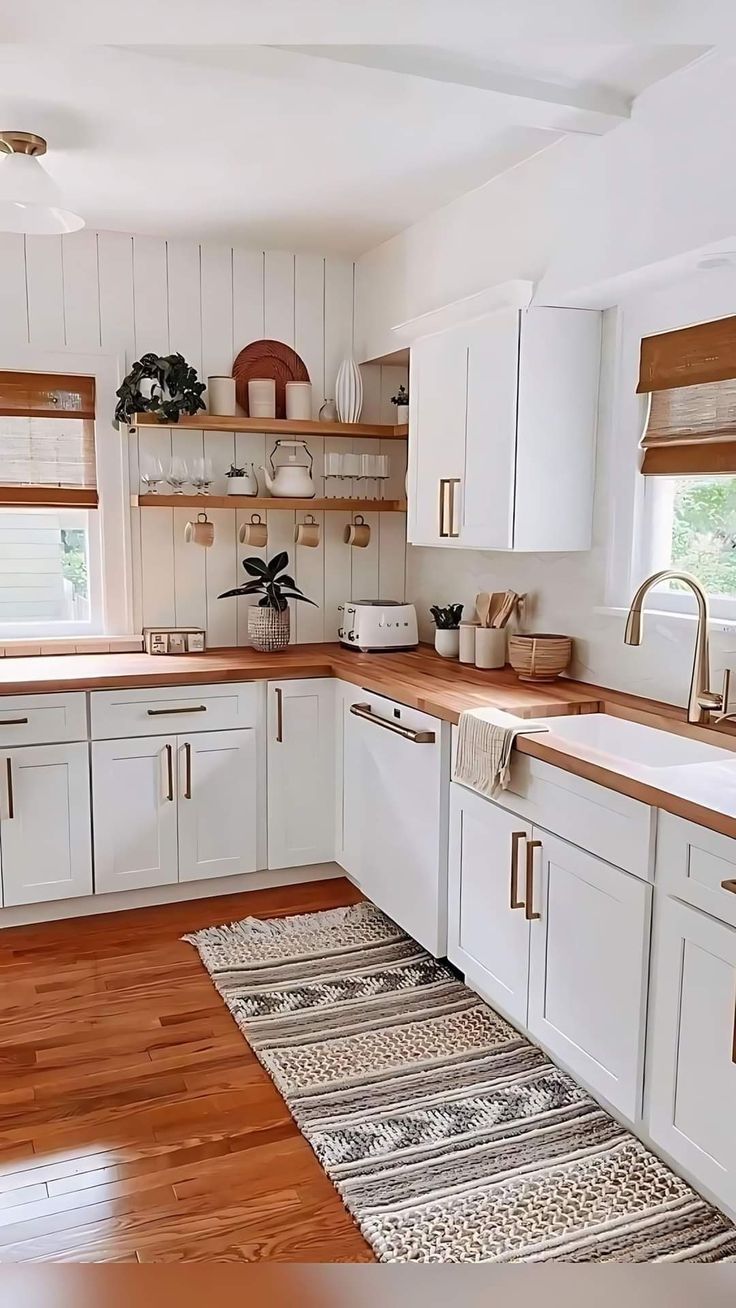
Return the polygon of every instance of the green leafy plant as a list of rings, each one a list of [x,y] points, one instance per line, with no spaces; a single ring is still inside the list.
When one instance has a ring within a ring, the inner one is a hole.
[[[407,388],[402,384],[401,384],[396,395],[391,398],[391,403],[397,406],[404,406],[409,404],[409,396]]]
[[[438,629],[447,630],[453,630],[459,627],[464,605],[457,603],[442,607],[434,605],[430,608],[430,612]]]
[[[244,477],[246,474],[246,467],[239,468],[235,464],[231,464],[230,468],[225,474],[226,478],[235,478]]]
[[[206,388],[205,383],[199,381],[195,369],[189,365],[180,353],[161,356],[148,352],[135,362],[116,393],[118,399],[115,414],[117,422],[128,422],[138,412],[153,413],[161,422],[177,423],[181,414],[193,415],[205,407],[202,395]],[[151,387],[145,386],[146,395],[141,390],[142,382],[152,382]]]
[[[298,588],[293,578],[285,572],[289,560],[287,552],[281,552],[267,563],[257,557],[251,557],[243,560],[243,567],[251,579],[242,586],[224,592],[219,598],[259,594],[263,596],[258,602],[260,607],[269,607],[280,614],[287,609],[289,599],[300,600],[315,606],[315,602],[306,597]]]

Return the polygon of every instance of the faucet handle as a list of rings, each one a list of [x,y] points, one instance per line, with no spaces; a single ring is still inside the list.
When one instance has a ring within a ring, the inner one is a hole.
[[[715,718],[716,725],[727,718],[734,716],[734,712],[729,712],[729,707],[731,676],[731,668],[727,667],[724,669],[723,678],[722,689],[720,697],[720,704],[716,706],[720,708],[720,712]]]

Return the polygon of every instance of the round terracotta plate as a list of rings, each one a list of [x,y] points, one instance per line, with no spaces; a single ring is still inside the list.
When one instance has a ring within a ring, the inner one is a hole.
[[[234,361],[232,374],[236,381],[236,399],[245,414],[249,416],[248,397],[248,381],[252,378],[273,378],[276,384],[276,418],[286,418],[285,386],[288,381],[299,381],[308,382],[310,378],[304,362],[292,348],[281,342],[273,340],[260,340],[251,343],[240,352]]]

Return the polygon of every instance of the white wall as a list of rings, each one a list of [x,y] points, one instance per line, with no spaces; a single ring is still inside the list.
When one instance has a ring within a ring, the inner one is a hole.
[[[584,554],[525,555],[408,548],[407,597],[417,602],[423,638],[431,638],[430,603],[471,602],[477,591],[510,587],[533,594],[529,628],[564,631],[576,637],[575,674],[589,681],[684,704],[689,682],[695,626],[686,618],[650,616],[640,649],[623,647],[624,612],[611,610],[626,603],[642,575],[636,572],[634,510],[642,485],[636,453],[643,413],[635,393],[640,336],[735,312],[736,274],[695,272],[696,250],[718,243],[736,250],[736,190],[723,159],[723,125],[736,111],[736,83],[732,58],[720,56],[704,61],[649,90],[636,103],[631,121],[603,138],[569,138],[432,215],[357,261],[356,339],[360,357],[372,358],[396,347],[391,326],[510,278],[529,278],[537,283],[537,303],[582,303],[613,308],[606,313],[593,550]],[[713,658],[716,674],[726,662],[736,663],[736,632],[713,623]]]
[[[354,272],[352,261],[340,258],[252,250],[85,230],[61,239],[0,235],[0,369],[3,345],[29,344],[40,351],[102,351],[120,356],[127,367],[145,351],[181,351],[202,375],[230,372],[235,354],[252,340],[271,336],[293,346],[305,361],[313,383],[315,414],[326,395],[334,395],[334,381],[340,361],[353,350]],[[132,509],[136,616],[143,624],[205,625],[210,646],[247,643],[245,602],[217,600],[218,593],[245,579],[240,563],[246,550],[236,542],[238,527],[249,514],[224,508],[211,511],[217,539],[209,551],[184,542],[184,526],[191,514],[187,509]],[[341,541],[346,513],[315,513],[323,529],[319,549],[296,548],[293,543],[294,511],[268,511],[268,554],[288,549],[298,583],[320,606],[294,605],[293,637],[302,642],[334,637],[338,602],[351,597],[403,598],[405,573],[405,520],[403,514],[365,515],[373,530],[369,548],[353,551]],[[262,465],[273,443],[262,435],[142,430],[130,443],[131,490],[138,489],[139,469],[148,457],[211,455],[218,478],[212,492],[225,493],[224,473],[231,461],[250,460]],[[400,442],[310,441],[317,477],[321,477],[324,447],[388,452],[393,471],[386,497],[402,494],[406,452]],[[398,384],[395,368],[372,368],[366,372],[365,420],[394,421],[389,398]]]

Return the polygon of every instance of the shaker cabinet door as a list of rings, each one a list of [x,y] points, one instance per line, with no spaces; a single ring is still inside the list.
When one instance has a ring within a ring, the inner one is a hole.
[[[307,865],[333,860],[335,854],[335,720],[336,686],[331,678],[312,678],[268,683],[268,867],[274,869]]]
[[[7,907],[83,896],[92,894],[91,832],[88,747],[86,743],[23,747],[7,751],[0,759],[0,768],[5,791],[0,809],[0,844],[2,848],[3,905]]]
[[[257,869],[257,799],[256,732],[252,729],[203,733],[177,739],[179,881],[184,882],[251,872]]]
[[[408,520],[408,540],[415,545],[458,545],[463,508],[468,349],[464,334],[452,331],[420,340],[411,350],[411,394],[409,435]]]
[[[97,741],[92,744],[92,774],[95,864],[95,891],[101,893],[173,884],[178,881],[176,763],[176,736]]]
[[[448,957],[465,975],[468,982],[501,1011],[519,1024],[526,1024],[530,925],[524,913],[524,873],[527,843],[531,836],[531,826],[494,802],[455,783],[451,787],[448,926]]]
[[[736,1130],[733,1123],[736,1100],[736,930],[664,895],[658,901],[655,923],[655,938],[648,1074],[648,1123],[651,1139],[712,1193],[720,1203],[736,1215]]]

